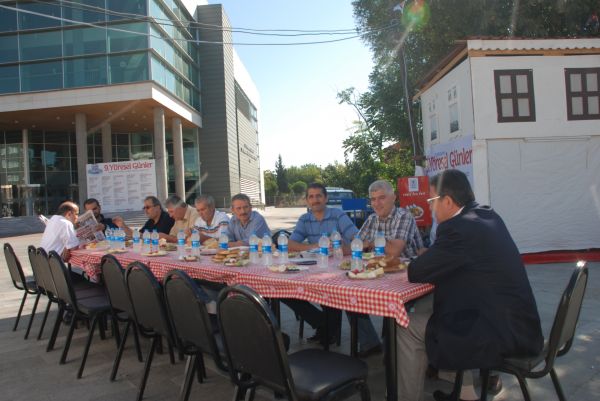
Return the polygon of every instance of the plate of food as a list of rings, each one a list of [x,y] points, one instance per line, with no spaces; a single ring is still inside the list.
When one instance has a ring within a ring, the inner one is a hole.
[[[379,268],[383,269],[385,273],[395,273],[400,272],[406,270],[407,266],[408,266],[406,262],[397,257],[389,256],[385,256],[383,257],[377,257],[373,258],[366,263],[366,268],[371,270]]]
[[[342,270],[351,270],[351,260],[343,260],[338,267]]]
[[[208,256],[212,255],[216,255],[217,253],[217,249],[215,248],[203,248],[202,250],[201,248],[200,254],[203,255]]]
[[[203,245],[204,249],[217,249],[218,247],[218,240],[214,238],[210,238],[205,241],[204,241]]]
[[[168,254],[168,252],[164,250],[160,250],[158,251],[143,253],[140,254],[143,256],[151,257],[164,256]]]
[[[224,263],[233,259],[239,260],[240,259],[248,259],[248,253],[239,249],[229,249],[227,250],[217,250],[216,254],[211,258],[213,262],[220,263]]]
[[[125,253],[129,251],[126,249],[120,249],[116,248],[118,249],[109,249],[105,251],[110,254],[114,254]]]
[[[230,258],[225,260],[224,263],[225,266],[236,267],[243,267],[249,264],[249,260],[247,259]]]
[[[308,266],[304,266],[289,264],[284,264],[282,265],[273,265],[268,267],[269,270],[273,272],[280,273],[293,273],[308,270]]]
[[[178,257],[178,260],[183,261],[191,262],[196,261],[199,259],[198,256],[192,255],[184,255],[186,256],[182,256]]]
[[[361,271],[355,270],[351,270],[346,273],[349,278],[352,279],[375,279],[383,276],[384,272],[383,268],[379,268],[375,269],[368,269]]]
[[[86,244],[85,248],[89,250],[107,250],[110,248],[110,244],[106,241],[100,241],[98,242],[93,242]]]
[[[165,243],[160,245],[160,249],[166,251],[170,252],[178,250],[177,249],[177,244],[171,243]]]

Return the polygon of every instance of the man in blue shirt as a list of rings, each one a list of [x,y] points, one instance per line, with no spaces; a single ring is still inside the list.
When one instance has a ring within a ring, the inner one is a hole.
[[[229,246],[247,246],[250,238],[253,232],[261,239],[265,234],[271,235],[270,230],[263,216],[252,209],[250,198],[246,195],[241,193],[232,197],[231,204],[231,208],[233,215],[230,221],[228,230],[229,236]]]

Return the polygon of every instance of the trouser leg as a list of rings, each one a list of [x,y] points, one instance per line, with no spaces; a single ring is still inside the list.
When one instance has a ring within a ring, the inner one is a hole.
[[[316,329],[324,326],[324,313],[311,303],[307,301],[295,299],[281,299],[281,302],[285,304],[297,314],[304,319],[305,322],[309,324],[312,328]]]
[[[351,315],[356,316],[357,320],[358,342],[360,351],[365,351],[370,349],[376,346],[381,344],[380,338],[378,334],[373,325],[369,315],[349,312],[348,311],[347,316],[349,320]]]

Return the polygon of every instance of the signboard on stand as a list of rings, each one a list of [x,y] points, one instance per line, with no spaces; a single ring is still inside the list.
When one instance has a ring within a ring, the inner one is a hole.
[[[427,162],[426,172],[427,176],[431,177],[447,169],[457,169],[465,173],[472,187],[474,185],[473,178],[473,167],[472,148],[473,136],[466,136],[455,140],[444,143],[432,145],[429,149],[425,151]]]
[[[420,176],[416,177],[403,177],[399,178],[397,183],[399,203],[401,207],[405,208],[412,213],[419,227],[426,227],[432,225],[431,213],[427,201],[429,194],[429,178],[426,176]]]
[[[137,160],[133,161],[91,164],[86,165],[87,179],[87,187],[88,197],[98,199],[103,212],[113,212],[136,211],[142,210],[144,198],[151,195],[156,196],[157,190],[155,164],[155,160]]]

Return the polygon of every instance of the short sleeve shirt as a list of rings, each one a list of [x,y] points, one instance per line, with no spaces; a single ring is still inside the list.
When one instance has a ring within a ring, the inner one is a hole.
[[[402,256],[409,258],[417,256],[417,251],[424,246],[414,218],[412,214],[403,208],[394,208],[390,214],[385,218],[381,219],[375,213],[369,216],[359,231],[360,238],[364,241],[373,242],[376,234],[379,230],[383,232],[386,240],[398,239],[406,241],[406,245],[404,250]]]
[[[162,211],[158,221],[155,223],[152,219],[148,219],[144,225],[140,230],[141,233],[147,230],[152,231],[155,229],[160,233],[169,234],[171,229],[174,224],[174,220],[169,216],[167,212]]]
[[[231,218],[228,229],[231,242],[241,241],[247,245],[250,237],[253,232],[260,238],[266,234],[271,235],[270,230],[263,216],[253,210],[249,220],[245,226],[242,225],[239,219],[235,216]]]
[[[75,229],[71,221],[70,221],[61,215],[54,215],[48,222],[42,236],[40,245],[46,252],[55,251],[60,255],[66,249],[71,249],[77,247],[79,244]]]
[[[323,232],[329,235],[335,230],[339,232],[345,244],[350,244],[358,230],[347,215],[346,213],[339,209],[326,207],[323,219],[318,221],[312,212],[305,213],[300,217],[292,234],[289,239],[298,242],[302,242],[306,239],[309,244],[317,244]]]
[[[173,236],[176,236],[180,230],[185,230],[193,228],[195,222],[198,217],[198,213],[197,213],[196,209],[188,205],[186,212],[182,220],[175,220],[173,226],[170,231],[169,234]]]
[[[216,209],[211,222],[211,224],[209,224],[199,216],[196,220],[194,226],[200,233],[208,237],[214,238],[218,238],[223,232],[229,235],[228,230],[230,219],[226,213]]]

